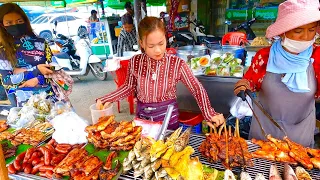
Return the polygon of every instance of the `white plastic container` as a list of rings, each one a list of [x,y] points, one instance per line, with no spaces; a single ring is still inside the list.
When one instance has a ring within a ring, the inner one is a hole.
[[[107,108],[102,110],[97,110],[96,105],[97,104],[92,104],[90,107],[91,114],[92,118],[92,124],[96,124],[98,121],[100,117],[109,116],[114,114],[113,111],[113,104],[109,104],[111,105]]]

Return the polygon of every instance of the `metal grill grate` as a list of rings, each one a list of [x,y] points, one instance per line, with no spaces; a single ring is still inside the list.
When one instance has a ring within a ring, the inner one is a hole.
[[[247,167],[247,171],[254,180],[254,178],[258,172],[259,173],[263,173],[266,179],[269,179],[269,171],[270,167],[272,164],[277,165],[278,171],[282,174],[284,167],[284,165],[278,162],[274,162],[262,159],[260,159],[254,158],[254,167]],[[193,134],[190,137],[189,145],[193,147],[195,149],[195,153],[191,155],[193,156],[192,157],[198,156],[201,163],[217,169],[218,170],[224,171],[225,169],[223,165],[220,162],[212,164],[208,162],[206,158],[202,156],[198,149],[201,143],[205,140],[205,136]],[[308,171],[314,180],[320,180],[320,172],[317,168],[312,170],[308,170]],[[126,180],[129,179],[143,180],[142,179],[141,177],[135,178],[133,176],[133,171],[129,171],[128,174],[120,176],[119,180],[120,179]],[[260,147],[256,145],[251,143],[251,141],[247,141],[249,150],[251,152],[253,152],[259,148]],[[234,168],[233,171],[235,174],[239,174],[241,170],[241,168]],[[167,132],[167,135],[171,133],[172,132]],[[295,166],[292,166],[293,169],[295,169]]]

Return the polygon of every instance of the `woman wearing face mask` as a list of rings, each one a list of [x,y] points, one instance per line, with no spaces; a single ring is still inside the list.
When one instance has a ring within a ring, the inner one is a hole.
[[[25,13],[18,5],[11,3],[7,3],[0,6],[0,67],[1,81],[7,92],[10,100],[13,105],[17,102],[18,106],[20,106],[29,99],[32,94],[39,93],[43,91],[47,92],[52,100],[57,100],[48,81],[44,76],[53,73],[48,64],[51,60],[52,54],[48,44],[44,39],[37,38],[33,32],[29,21]]]
[[[118,38],[117,52],[117,56],[119,57],[123,56],[123,52],[126,51],[134,51],[133,46],[138,44],[137,41],[136,30],[134,27],[133,23],[133,19],[131,15],[127,14],[126,14],[121,17],[121,20],[123,27]]]
[[[266,32],[266,37],[271,38],[279,36],[279,40],[275,41],[271,47],[265,48],[258,51],[253,60],[252,64],[242,80],[236,83],[234,93],[245,100],[244,91],[249,90],[258,92],[257,100],[264,108],[284,129],[290,139],[305,146],[310,146],[314,143],[315,119],[315,97],[318,98],[320,94],[320,48],[313,46],[320,16],[319,8],[319,1],[311,0],[288,0],[279,5],[277,19],[275,23],[269,26]],[[257,115],[266,133],[271,135],[277,138],[282,139],[284,135],[259,109],[257,106],[253,105],[253,109]],[[255,118],[253,117],[249,134],[249,138],[265,139]]]
[[[195,97],[200,108],[209,125],[212,126],[212,123],[219,125],[223,123],[224,119],[223,115],[218,113],[211,107],[209,99],[205,90],[201,84],[193,74],[186,62],[175,56],[166,54],[166,31],[164,23],[159,18],[153,17],[145,17],[139,24],[138,28],[140,45],[144,53],[131,57],[128,69],[128,75],[124,84],[118,89],[116,91],[97,99],[97,107],[107,107],[111,102],[115,102],[125,98],[134,92],[136,92],[138,101],[137,106],[137,116],[144,119],[149,119],[155,121],[163,121],[168,105],[173,105],[174,109],[168,127],[170,129],[175,129],[179,127],[178,115],[178,110],[176,98],[176,84],[180,81],[186,85]]]

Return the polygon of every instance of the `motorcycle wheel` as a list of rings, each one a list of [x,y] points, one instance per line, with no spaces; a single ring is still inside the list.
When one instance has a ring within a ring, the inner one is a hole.
[[[91,67],[94,69],[91,69],[92,72],[95,77],[102,81],[106,80],[107,78],[107,72],[103,72],[103,68],[104,68],[102,64],[103,63],[94,63],[90,65],[92,66]]]

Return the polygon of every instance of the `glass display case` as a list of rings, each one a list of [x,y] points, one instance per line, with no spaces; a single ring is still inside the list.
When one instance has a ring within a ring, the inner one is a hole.
[[[112,40],[109,25],[107,18],[101,18],[99,22],[94,22],[88,23],[88,34],[91,45],[92,53],[97,56],[101,59],[108,59],[108,57],[112,57],[114,53],[114,51],[112,47]]]

